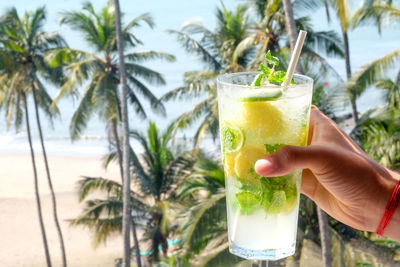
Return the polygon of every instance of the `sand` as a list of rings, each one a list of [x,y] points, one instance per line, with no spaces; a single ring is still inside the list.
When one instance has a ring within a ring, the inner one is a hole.
[[[46,266],[44,252],[34,195],[33,182],[33,174],[30,156],[22,154],[0,154],[0,266],[6,266],[10,267],[17,266]],[[53,184],[56,194],[59,218],[64,236],[68,263],[69,266],[114,266],[114,259],[122,256],[122,240],[119,236],[109,239],[106,244],[102,244],[94,251],[92,244],[92,234],[88,229],[82,228],[70,227],[67,221],[77,216],[82,209],[82,205],[78,202],[76,191],[76,183],[82,175],[104,177],[118,179],[119,175],[118,167],[114,164],[106,171],[101,167],[101,157],[74,157],[49,155],[49,162],[53,180]],[[43,157],[37,156],[37,160],[41,200],[47,234],[53,266],[61,266],[61,256],[57,234],[51,210],[51,204],[46,177],[43,165]]]

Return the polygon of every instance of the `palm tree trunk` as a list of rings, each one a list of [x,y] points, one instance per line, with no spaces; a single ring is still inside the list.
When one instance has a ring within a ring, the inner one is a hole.
[[[112,129],[117,148],[117,153],[121,178],[122,184],[124,180],[123,178],[124,172],[123,173],[122,153],[116,124],[117,123],[113,122],[112,127]],[[132,234],[134,242],[136,254],[140,256],[140,251],[139,242],[137,236],[136,224],[135,223],[132,216],[131,215],[132,227]],[[138,261],[136,266],[141,267],[141,263],[139,258],[139,263]]]
[[[318,207],[317,210],[318,219],[319,225],[321,242],[322,256],[324,267],[332,267],[332,261],[331,242],[331,238],[328,221],[328,216],[323,210]]]
[[[124,181],[123,177],[124,175],[123,169],[122,154],[120,142],[117,130],[117,126],[115,121],[113,121],[112,124],[112,129],[114,137],[116,144],[117,150],[117,154],[119,166],[121,178],[122,185]]]
[[[324,2],[326,14],[327,16],[327,20],[329,24],[331,21],[330,15],[329,6],[328,0],[325,0]]]
[[[30,126],[29,119],[29,115],[27,105],[26,95],[23,95],[23,101],[25,112],[25,116],[27,132],[30,149],[32,164],[34,176],[34,180],[35,196],[37,205],[39,221],[40,226],[42,235],[43,242],[45,253],[46,262],[48,267],[52,267],[50,256],[47,240],[45,228],[42,215],[42,212],[40,199],[38,183],[37,171],[36,167],[35,158],[32,142]]]
[[[294,18],[292,4],[290,0],[283,0],[284,9],[285,13],[285,21],[286,21],[285,25],[288,36],[291,52],[294,48],[298,37],[297,29]],[[304,73],[303,69],[299,61],[296,67],[296,71],[301,74],[305,74]]]
[[[123,267],[130,267],[130,226],[133,221],[131,218],[130,195],[130,173],[129,154],[130,150],[129,139],[129,129],[127,105],[127,95],[126,72],[124,58],[124,44],[121,26],[121,18],[119,0],[115,0],[115,18],[117,42],[119,58],[121,93],[122,124],[123,144],[123,171],[124,175],[123,190],[123,226],[122,224],[123,232],[124,248]],[[138,267],[142,266],[141,265],[140,257],[136,257]],[[135,244],[137,248],[140,245]]]
[[[132,226],[132,233],[135,246],[136,258],[140,260],[137,260],[137,266],[140,267],[141,267],[140,254],[140,249],[139,244],[140,244],[138,240],[137,234],[136,225],[134,221],[133,216],[131,216]]]
[[[60,245],[62,256],[63,267],[67,267],[67,262],[66,258],[65,247],[61,228],[59,222],[57,212],[57,207],[55,194],[50,174],[49,168],[46,151],[45,149],[43,136],[41,126],[40,120],[36,95],[36,91],[33,81],[32,83],[32,88],[34,103],[35,112],[39,135],[42,150],[45,166],[45,168],[47,176],[48,185],[51,193],[53,216],[55,223],[60,243]]]
[[[349,80],[351,77],[351,72],[350,55],[349,44],[347,31],[346,30],[342,28],[343,39],[344,43],[346,71],[347,79]],[[357,97],[354,94],[354,92],[349,92],[350,94],[352,110],[352,113],[355,124],[357,124],[359,119],[358,117],[358,113],[357,109],[356,100]]]

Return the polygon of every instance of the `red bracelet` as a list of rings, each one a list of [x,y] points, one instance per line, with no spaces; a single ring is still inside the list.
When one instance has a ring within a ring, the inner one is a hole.
[[[385,210],[384,214],[376,231],[377,234],[381,236],[383,235],[383,233],[389,222],[399,203],[400,199],[400,180],[399,180],[396,186],[388,203]]]

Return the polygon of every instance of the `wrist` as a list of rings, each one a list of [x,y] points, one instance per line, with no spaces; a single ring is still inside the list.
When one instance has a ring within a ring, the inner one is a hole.
[[[389,175],[382,177],[380,184],[382,188],[380,191],[379,197],[377,203],[376,201],[378,210],[376,214],[379,221],[382,219],[385,210],[400,179],[400,174],[392,171],[388,171]],[[394,210],[394,212],[384,231],[383,235],[400,242],[400,230],[399,232],[400,224],[400,206],[397,206]],[[379,223],[374,227],[376,228]]]

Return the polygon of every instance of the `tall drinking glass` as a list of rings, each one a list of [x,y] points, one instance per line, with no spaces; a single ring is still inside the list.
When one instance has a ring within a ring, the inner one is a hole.
[[[221,147],[226,183],[229,247],[231,253],[248,259],[269,260],[277,260],[294,254],[295,250],[298,215],[300,186],[302,170],[295,170],[290,174],[280,177],[271,178],[258,176],[254,169],[254,165],[256,161],[264,156],[274,152],[282,146],[287,145],[305,146],[307,141],[309,118],[312,93],[313,79],[300,75],[294,75],[295,83],[286,88],[275,85],[269,85],[255,88],[250,85],[258,73],[253,73],[237,73],[223,75],[217,78]]]

